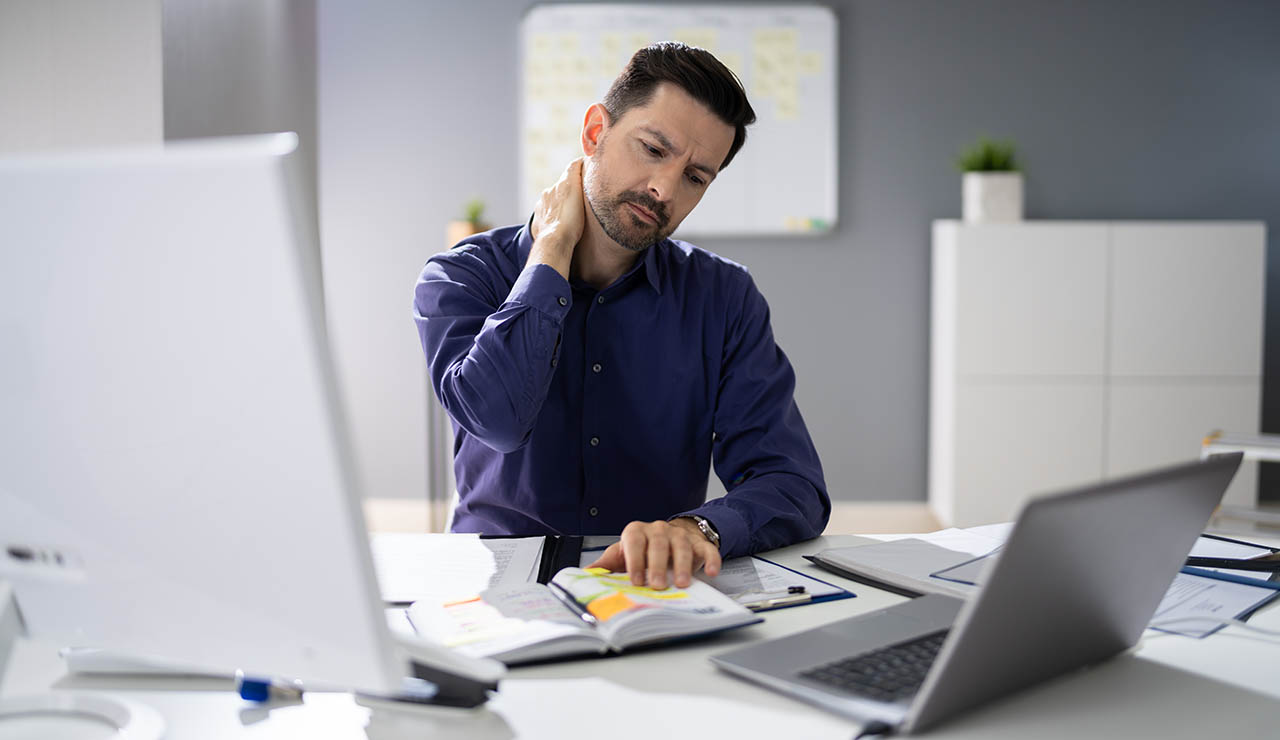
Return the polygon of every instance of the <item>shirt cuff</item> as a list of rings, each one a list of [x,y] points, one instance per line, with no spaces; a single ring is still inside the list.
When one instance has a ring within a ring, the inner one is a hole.
[[[716,505],[714,501],[701,507],[679,514],[672,518],[698,515],[708,520],[720,536],[720,555],[725,559],[747,554],[749,547],[749,534],[746,521],[736,510],[724,505]]]
[[[521,272],[507,297],[506,302],[529,306],[534,308],[562,323],[572,303],[572,292],[568,283],[555,269],[545,264],[537,263],[528,266]]]

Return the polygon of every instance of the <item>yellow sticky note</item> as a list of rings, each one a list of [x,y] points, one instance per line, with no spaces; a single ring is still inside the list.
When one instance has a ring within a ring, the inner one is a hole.
[[[795,29],[782,27],[756,29],[753,34],[753,42],[758,48],[765,47],[788,47],[795,48],[797,33]]]
[[[817,74],[821,71],[822,63],[822,53],[814,51],[803,52],[798,55],[798,73],[805,75],[813,75]]]
[[[555,50],[562,54],[569,55],[575,54],[578,50],[579,46],[579,37],[577,33],[573,32],[565,32],[557,35],[555,39]]]
[[[672,34],[673,38],[691,46],[698,47],[710,50],[717,44],[717,31],[712,28],[676,28]]]
[[[600,40],[601,49],[604,54],[614,56],[623,52],[623,41],[622,34],[618,32],[606,32],[601,35]]]
[[[742,55],[737,52],[726,52],[717,56],[720,61],[740,78],[743,76],[743,64]]]

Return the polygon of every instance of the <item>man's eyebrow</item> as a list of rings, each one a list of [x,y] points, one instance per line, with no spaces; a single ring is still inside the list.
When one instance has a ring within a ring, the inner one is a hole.
[[[664,134],[657,130],[649,127],[641,127],[640,130],[655,138],[662,147],[668,150],[675,150],[676,148]],[[691,162],[689,166],[694,169],[704,172],[709,177],[714,179],[717,173],[714,169],[704,164]]]

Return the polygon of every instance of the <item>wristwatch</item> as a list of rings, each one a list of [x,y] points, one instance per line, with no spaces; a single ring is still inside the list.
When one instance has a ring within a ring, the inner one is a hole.
[[[693,520],[696,524],[701,532],[718,551],[720,548],[720,536],[712,523],[702,515],[690,514],[673,518],[685,518]]]

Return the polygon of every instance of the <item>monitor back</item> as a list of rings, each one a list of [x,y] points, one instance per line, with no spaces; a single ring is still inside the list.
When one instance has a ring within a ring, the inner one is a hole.
[[[28,632],[66,643],[115,649],[209,667],[377,690],[395,689],[406,669],[393,652],[376,586],[325,329],[317,241],[298,197],[294,133],[186,143],[144,150],[0,158],[0,531],[0,577],[12,582]]]

